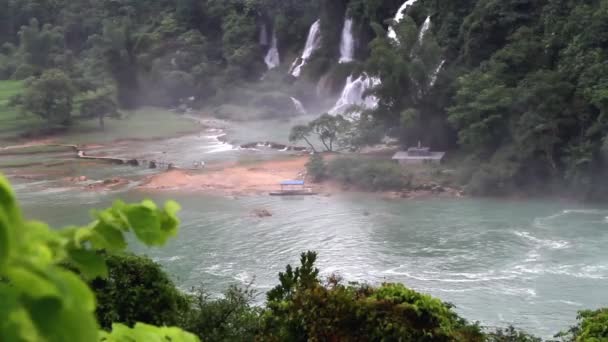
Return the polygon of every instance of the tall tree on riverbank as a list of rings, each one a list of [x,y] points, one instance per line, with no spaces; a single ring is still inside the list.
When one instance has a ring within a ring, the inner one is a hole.
[[[30,81],[21,99],[23,108],[26,112],[34,114],[46,120],[49,124],[54,125],[69,126],[72,122],[72,111],[74,98],[76,91],[72,81],[63,71],[56,69],[51,69],[44,72],[41,77]]]

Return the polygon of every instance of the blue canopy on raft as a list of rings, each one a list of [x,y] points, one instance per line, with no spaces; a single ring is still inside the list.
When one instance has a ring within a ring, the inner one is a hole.
[[[291,186],[300,185],[302,186],[306,183],[302,180],[289,180],[281,182],[281,185],[286,186]]]

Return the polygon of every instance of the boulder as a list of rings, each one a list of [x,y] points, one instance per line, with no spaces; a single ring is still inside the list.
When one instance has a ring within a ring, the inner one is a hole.
[[[253,214],[259,218],[265,218],[274,216],[266,209],[255,209],[253,212]]]

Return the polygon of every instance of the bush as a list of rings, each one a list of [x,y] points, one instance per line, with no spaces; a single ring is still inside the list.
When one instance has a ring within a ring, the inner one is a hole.
[[[117,322],[132,326],[138,322],[161,326],[177,325],[181,320],[181,316],[188,310],[188,299],[186,295],[182,294],[158,264],[147,258],[133,255],[113,255],[105,257],[108,268],[108,277],[104,279],[100,278],[91,281],[90,286],[94,292],[98,301],[98,305],[96,313],[100,326],[105,329],[111,328],[112,324]]]
[[[15,80],[24,80],[35,75],[36,73],[36,69],[32,65],[26,64],[20,64],[16,69],[12,75],[11,78]]]
[[[399,190],[409,185],[411,180],[409,176],[405,174],[402,168],[397,164],[391,161],[367,159],[343,158],[339,158],[330,162],[328,166],[328,176],[336,180],[345,185],[354,185],[366,190],[380,191],[391,190]]]
[[[242,289],[232,285],[224,294],[224,297],[219,299],[212,299],[209,295],[202,287],[196,290],[192,300],[192,307],[185,319],[183,325],[184,329],[195,334],[200,337],[202,341],[212,342],[217,341],[253,341],[259,329],[261,322],[260,308],[252,305],[253,300],[256,293],[248,288]]]
[[[487,335],[486,341],[489,342],[542,342],[542,339],[536,337],[528,334],[524,332],[516,330],[514,327],[510,327],[506,329],[498,329],[497,331],[489,333]]]
[[[384,284],[377,288],[361,285],[343,285],[337,277],[332,277],[323,285],[318,277],[319,270],[315,268],[316,254],[311,251],[301,256],[301,266],[294,269],[290,266],[286,267],[286,272],[279,275],[281,284],[268,293],[268,301],[261,334],[257,339],[267,341],[463,341],[472,342],[483,341],[483,336],[478,326],[469,324],[455,313],[450,306],[428,295],[418,293],[399,284]]]
[[[320,182],[325,178],[326,174],[326,169],[327,167],[321,154],[315,153],[311,155],[309,162],[306,165],[308,175],[310,176],[313,182]]]

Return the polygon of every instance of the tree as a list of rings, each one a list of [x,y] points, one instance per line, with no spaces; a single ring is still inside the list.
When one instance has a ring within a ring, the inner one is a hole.
[[[351,129],[351,123],[341,115],[333,116],[328,114],[324,114],[312,121],[307,125],[299,125],[292,128],[289,139],[292,143],[303,139],[310,146],[313,152],[317,152],[312,143],[310,142],[309,137],[312,134],[316,135],[328,152],[333,152],[337,144],[338,145],[349,140],[343,138]]]
[[[318,182],[322,180],[326,175],[326,165],[323,158],[321,154],[317,153],[313,153],[310,158],[309,162],[306,164],[307,174],[311,177],[314,182]]]
[[[340,115],[334,116],[327,114],[323,114],[321,117],[309,123],[312,133],[316,134],[328,152],[334,152],[334,144],[339,142],[342,135],[346,133],[350,128],[350,122]]]
[[[102,88],[94,91],[91,91],[85,94],[80,103],[80,117],[87,119],[98,119],[100,128],[103,130],[105,127],[105,123],[104,119],[107,117],[118,118],[120,115],[118,108],[113,96],[113,92],[111,88]]]
[[[563,341],[572,342],[601,341],[608,339],[608,309],[604,309],[580,311],[577,318],[578,324],[567,331],[559,333],[555,337],[560,337]]]
[[[127,204],[118,200],[110,209],[94,212],[95,221],[85,227],[70,227],[60,230],[52,229],[45,223],[25,220],[6,179],[0,175],[0,280],[0,296],[3,302],[0,308],[0,340],[7,341],[124,341],[165,340],[189,342],[198,341],[196,337],[176,328],[161,328],[137,323],[132,329],[120,324],[112,324],[112,332],[100,332],[95,316],[96,300],[93,292],[75,270],[86,279],[108,276],[108,268],[98,252],[116,253],[124,251],[127,246],[126,234],[130,232],[139,240],[149,246],[161,246],[177,233],[179,221],[176,216],[179,206],[174,202],[169,202],[160,210],[153,202],[145,201],[140,204]]]
[[[231,286],[225,292],[222,298],[214,299],[201,287],[196,290],[192,300],[192,305],[185,319],[184,325],[185,329],[194,333],[200,337],[203,341],[215,342],[240,341],[254,341],[256,335],[259,330],[261,318],[261,309],[253,304],[256,293],[248,287],[242,288]]]
[[[310,126],[306,125],[297,125],[293,127],[292,128],[289,137],[289,141],[293,143],[294,142],[299,142],[297,141],[303,140],[308,144],[312,151],[316,153],[317,151],[313,144],[310,142],[309,138],[308,138],[312,130],[311,130]]]
[[[27,86],[22,98],[23,108],[26,112],[32,113],[46,120],[51,124],[61,125],[66,126],[71,124],[72,120],[71,114],[73,106],[73,99],[75,95],[75,90],[72,81],[63,71],[55,69],[51,69],[44,72],[40,78],[32,80]]]
[[[181,323],[181,317],[188,312],[189,300],[173,283],[159,265],[148,258],[125,254],[127,255],[105,255],[103,258],[107,266],[108,273],[107,277],[93,279],[89,284],[97,299],[98,303],[96,314],[98,322],[102,329],[110,329],[113,323],[121,323],[131,326],[139,322],[159,326],[174,326]]]
[[[377,288],[361,285],[343,285],[337,277],[331,276],[324,285],[318,276],[319,270],[315,267],[316,253],[308,252],[301,255],[301,266],[294,269],[288,265],[285,272],[279,274],[280,284],[268,293],[267,309],[264,315],[264,324],[259,339],[278,341],[381,341],[443,341],[482,342],[484,337],[478,326],[469,324],[452,311],[451,306],[429,296],[421,294],[397,284],[384,284]]]

